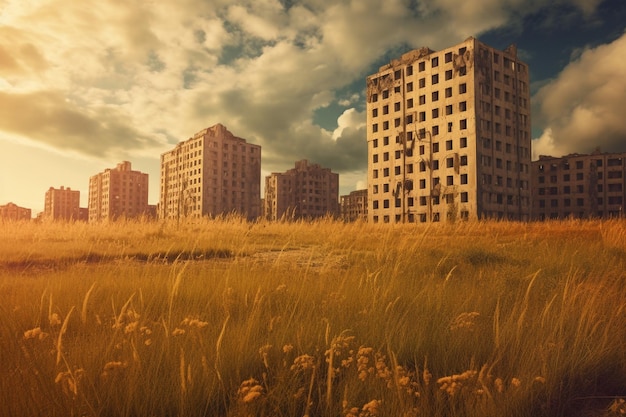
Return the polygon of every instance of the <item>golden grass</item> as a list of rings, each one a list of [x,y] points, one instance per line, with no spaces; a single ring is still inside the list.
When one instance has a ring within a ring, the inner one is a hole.
[[[0,375],[0,415],[175,416],[493,416],[621,415],[626,394],[626,223],[622,221],[567,221],[542,223],[462,222],[450,225],[377,225],[333,222],[249,223],[235,217],[178,224],[152,222],[20,224],[0,224],[0,350],[5,368]]]

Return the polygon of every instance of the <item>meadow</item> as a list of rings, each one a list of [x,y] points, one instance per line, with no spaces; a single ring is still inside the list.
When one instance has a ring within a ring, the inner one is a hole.
[[[626,222],[622,220],[596,221],[557,221],[542,223],[484,222],[426,225],[378,225],[321,220],[316,222],[248,223],[235,217],[186,223],[120,222],[105,224],[65,223],[0,223],[0,416],[203,416],[246,417],[250,416],[397,417],[426,416],[624,416],[626,412]]]

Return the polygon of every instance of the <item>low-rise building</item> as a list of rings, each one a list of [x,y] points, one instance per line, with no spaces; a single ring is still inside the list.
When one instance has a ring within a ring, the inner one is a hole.
[[[114,220],[121,218],[134,218],[144,216],[148,211],[148,174],[132,170],[130,162],[124,161],[112,169],[107,169],[103,172],[91,177],[89,183],[89,221]]]
[[[46,191],[43,218],[46,220],[62,220],[66,221],[77,220],[81,220],[80,203],[80,191],[62,186],[58,189],[51,187]]]
[[[349,222],[360,220],[367,221],[367,189],[353,191],[347,195],[340,196],[340,201],[341,217],[344,221]]]
[[[311,164],[306,160],[302,160],[295,163],[295,167],[283,173],[273,173],[266,177],[265,184],[264,212],[267,220],[296,219],[310,219],[322,217],[329,215],[334,217],[339,215],[339,201],[338,197],[339,181],[339,176],[328,168],[324,168],[317,164]]]
[[[581,218],[603,218],[623,216],[624,206],[626,199],[626,153],[604,153],[596,152],[591,154],[570,154],[562,157],[540,156],[538,160],[532,162],[532,215],[535,220],[566,218],[570,217]]]
[[[0,219],[5,220],[11,221],[26,220],[31,220],[32,214],[31,209],[18,206],[11,202],[10,202],[5,205],[0,206]]]

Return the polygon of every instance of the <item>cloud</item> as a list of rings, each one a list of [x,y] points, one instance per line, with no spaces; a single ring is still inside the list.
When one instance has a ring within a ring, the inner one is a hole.
[[[156,165],[160,152],[214,123],[223,123],[236,135],[263,146],[264,170],[275,171],[291,168],[294,161],[305,158],[343,173],[365,172],[367,165],[362,91],[346,91],[351,85],[362,85],[373,64],[389,51],[425,46],[438,49],[521,18],[551,3],[547,0],[486,0],[482,2],[383,0],[339,1],[217,0],[200,2],[192,0],[145,2],[50,0],[38,1],[0,0],[5,14],[0,17],[0,131],[10,132],[49,146],[94,155],[112,155],[123,151],[154,155]],[[336,120],[337,128],[332,132],[312,122],[316,110],[334,104],[346,109]],[[599,1],[563,0],[559,4],[569,4],[591,14]],[[556,139],[560,131],[557,125],[552,129]]]
[[[541,88],[533,98],[536,112],[535,123],[543,128],[543,134],[533,142],[533,154],[535,158],[541,155],[561,156],[571,152],[588,153],[599,147],[604,151],[611,152],[626,151],[626,119],[623,114],[626,104],[626,32],[620,38],[611,43],[584,51],[559,74],[557,78]]]
[[[85,154],[102,157],[115,152],[122,151],[126,152],[155,145],[154,139],[147,137],[136,131],[130,121],[113,109],[101,108],[95,113],[89,113],[77,108],[65,100],[61,93],[50,91],[45,91],[28,94],[8,94],[0,92],[0,130],[8,132],[44,142],[59,149],[74,150],[78,148]]]

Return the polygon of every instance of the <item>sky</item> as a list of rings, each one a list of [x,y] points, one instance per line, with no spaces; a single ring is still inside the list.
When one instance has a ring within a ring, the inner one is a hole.
[[[471,36],[501,50],[516,43],[519,57],[530,66],[532,102],[533,156],[591,152],[598,147],[605,152],[626,152],[626,0],[345,0],[0,0],[0,205],[10,202],[42,212],[47,189],[67,187],[81,191],[81,206],[87,207],[89,177],[126,160],[150,177],[149,203],[158,203],[159,155],[205,128],[221,122],[236,136],[262,146],[262,177],[292,168],[296,160],[307,159],[340,174],[340,195],[366,187],[367,167],[365,79],[382,65],[412,49],[427,46],[436,51],[461,42]]]

